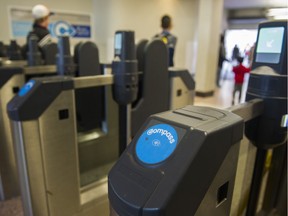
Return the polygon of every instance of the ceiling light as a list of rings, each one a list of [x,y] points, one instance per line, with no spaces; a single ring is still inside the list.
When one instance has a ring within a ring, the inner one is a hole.
[[[268,9],[266,13],[266,16],[269,17],[273,17],[275,19],[288,19],[288,8],[270,8],[272,9]]]

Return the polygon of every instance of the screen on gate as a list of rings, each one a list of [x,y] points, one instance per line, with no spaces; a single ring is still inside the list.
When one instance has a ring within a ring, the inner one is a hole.
[[[265,27],[260,29],[258,43],[256,51],[256,57],[255,61],[261,63],[268,63],[277,64],[279,63],[283,45],[284,31],[285,31],[284,27]]]

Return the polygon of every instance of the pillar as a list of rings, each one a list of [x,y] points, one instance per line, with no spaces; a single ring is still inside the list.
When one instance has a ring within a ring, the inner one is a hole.
[[[220,40],[221,29],[221,25],[223,12],[223,4],[224,0],[198,0],[198,19],[196,35],[196,41],[197,45],[196,58],[197,58],[196,63],[195,77],[196,83],[196,95],[205,97],[208,96],[212,96],[216,87],[216,76],[218,64],[218,56]]]

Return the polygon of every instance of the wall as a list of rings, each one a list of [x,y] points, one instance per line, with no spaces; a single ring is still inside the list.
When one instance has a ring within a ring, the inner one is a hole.
[[[131,30],[135,31],[136,41],[142,39],[150,39],[157,33],[161,31],[160,24],[161,15],[167,14],[171,15],[173,20],[173,28],[171,32],[177,36],[178,38],[175,54],[175,65],[179,67],[187,67],[191,68],[191,63],[193,58],[192,53],[192,47],[195,31],[195,27],[197,20],[197,9],[195,0],[147,0],[143,1],[137,0],[94,0],[94,4],[95,34],[96,42],[100,49],[100,55],[101,61],[111,61],[113,57],[113,38],[116,30]]]
[[[9,19],[9,9],[8,11],[9,6],[21,6],[31,8],[35,5],[38,4],[43,4],[50,8],[51,11],[56,10],[63,10],[67,11],[84,12],[91,13],[93,12],[92,1],[94,0],[86,0],[79,2],[81,1],[75,0],[42,0],[24,0],[26,1],[20,0],[0,0],[0,17],[1,23],[0,40],[6,42],[4,43],[8,43],[11,38]]]
[[[216,48],[218,44],[219,34],[221,31],[221,26],[218,22],[218,17],[223,11],[218,9],[220,4],[223,8],[223,4],[213,3],[210,15],[204,7],[201,15],[199,11],[200,5],[212,1],[210,0],[147,0],[143,1],[139,0],[85,0],[81,1],[75,0],[45,0],[28,0],[24,1],[18,0],[0,0],[0,15],[2,31],[0,31],[0,39],[7,43],[10,39],[10,31],[8,15],[8,6],[20,6],[31,7],[36,4],[40,3],[45,4],[52,10],[61,10],[92,13],[94,22],[93,26],[94,28],[95,41],[100,49],[100,58],[101,62],[110,62],[113,58],[113,40],[115,31],[122,29],[134,30],[136,34],[136,41],[142,39],[150,39],[157,33],[161,31],[160,24],[161,15],[168,14],[172,15],[174,27],[172,31],[178,38],[175,54],[175,66],[188,68],[191,73],[205,74],[203,71],[209,71],[214,74],[217,55],[216,51],[205,53],[198,52],[204,46],[210,44],[211,48]],[[207,76],[198,76],[196,88],[202,89],[201,80],[206,80]],[[204,65],[208,64],[208,67],[199,68],[201,58],[209,59],[209,61],[204,60]],[[211,90],[215,87],[210,81],[207,87],[203,88]],[[211,28],[208,35],[205,33],[207,28]],[[214,79],[215,75],[212,75],[209,79]],[[203,35],[199,34],[199,30]]]

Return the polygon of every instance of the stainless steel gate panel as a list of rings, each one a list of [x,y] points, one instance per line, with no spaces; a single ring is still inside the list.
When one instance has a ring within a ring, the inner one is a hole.
[[[41,115],[34,120],[12,121],[13,125],[14,141],[16,149],[21,185],[22,196],[25,215],[30,216],[77,216],[108,215],[109,211],[107,192],[107,174],[114,162],[118,157],[119,150],[118,143],[118,105],[113,101],[111,85],[113,82],[112,76],[105,76],[95,77],[85,77],[88,81],[85,87],[85,80],[73,79],[74,83],[74,89],[64,90],[52,101]],[[93,133],[82,134],[78,137],[75,104],[75,89],[94,86],[105,85],[105,94],[104,99],[106,115],[102,124],[102,128],[98,128]],[[84,185],[80,178],[86,178],[87,176],[90,178]],[[45,79],[42,84],[49,83],[49,81]],[[54,83],[52,77],[50,82]]]
[[[170,87],[171,85],[170,94],[170,108],[168,109],[172,110],[176,109],[181,108],[187,105],[192,105],[194,102],[194,98],[195,90],[189,90],[185,84],[180,77],[174,77],[170,78]]]
[[[18,89],[25,83],[23,74],[16,74],[4,84],[0,90],[0,200],[8,199],[16,196],[20,194],[18,183],[16,165],[12,140],[10,121],[7,115],[6,106],[9,101],[16,93],[12,91]]]
[[[90,171],[94,169],[117,160],[119,154],[118,141],[118,105],[114,101],[112,95],[112,86],[106,86],[105,89],[105,101],[104,99],[105,113],[104,122],[102,123],[102,127],[97,134],[97,138],[88,139],[84,139],[85,134],[78,136],[79,150],[79,161],[81,175],[90,175],[91,179],[98,180],[91,176],[93,175]],[[81,177],[81,186],[87,185],[90,181]],[[92,135],[88,133],[86,137]],[[104,175],[106,176],[108,172]]]
[[[243,140],[241,141],[238,158],[236,176],[234,189],[232,202],[230,215],[235,216],[239,215],[243,215],[245,210],[247,200],[249,195],[251,183],[252,181],[253,171],[256,155],[256,147],[244,136]]]
[[[77,141],[75,124],[74,91],[63,91],[45,111],[41,117],[37,120],[20,123],[14,123],[17,130],[13,137],[19,137],[14,140],[17,150],[17,158],[23,158],[19,163],[22,174],[20,177],[22,193],[23,198],[25,215],[33,215],[37,216],[52,215],[71,216],[80,209],[80,199],[78,165]],[[68,109],[69,118],[65,119],[59,119],[59,111]]]
[[[27,65],[27,61],[25,60],[12,60],[1,58],[0,61],[0,66],[7,67],[23,67],[23,66]]]
[[[42,155],[44,163],[44,171],[49,210],[50,215],[69,216],[78,211],[80,206],[79,177],[78,169],[79,171],[78,156],[77,142],[76,123],[75,110],[74,91],[63,91],[44,113],[39,120],[39,128],[41,136],[41,141]],[[60,112],[66,110],[68,111],[68,118],[61,119],[59,118]]]
[[[230,215],[234,216],[243,215],[246,207],[250,191],[256,154],[257,148],[246,138],[248,137],[244,136],[240,144],[240,148],[239,150],[236,174],[236,177],[234,189]],[[264,109],[263,100],[256,99],[245,103],[234,106],[227,109],[232,112],[242,117],[245,122],[262,115]]]
[[[13,145],[11,131],[11,127],[9,119],[7,115],[6,106],[9,101],[13,98],[18,91],[24,84],[28,76],[34,76],[56,74],[56,66],[49,65],[51,66],[46,66],[26,67],[22,68],[24,73],[18,74],[14,74],[0,89],[0,200],[8,199],[17,196],[19,196],[20,192],[19,186]],[[4,68],[10,69],[16,66],[23,67],[26,63],[26,61],[4,61],[8,64]]]
[[[107,177],[106,177],[102,179],[92,184],[91,184],[87,187],[81,188],[81,205],[80,212],[76,215],[82,216],[87,216],[85,215],[93,216],[91,215],[100,216],[108,216],[109,214],[109,202],[107,194],[108,194],[107,181]]]
[[[22,201],[23,205],[24,215],[37,215],[38,212],[43,212],[39,215],[48,216],[48,206],[47,199],[45,182],[44,165],[42,158],[41,145],[41,140],[39,132],[39,121],[27,121],[25,122],[12,122],[13,140],[19,173],[19,179],[21,190]]]

